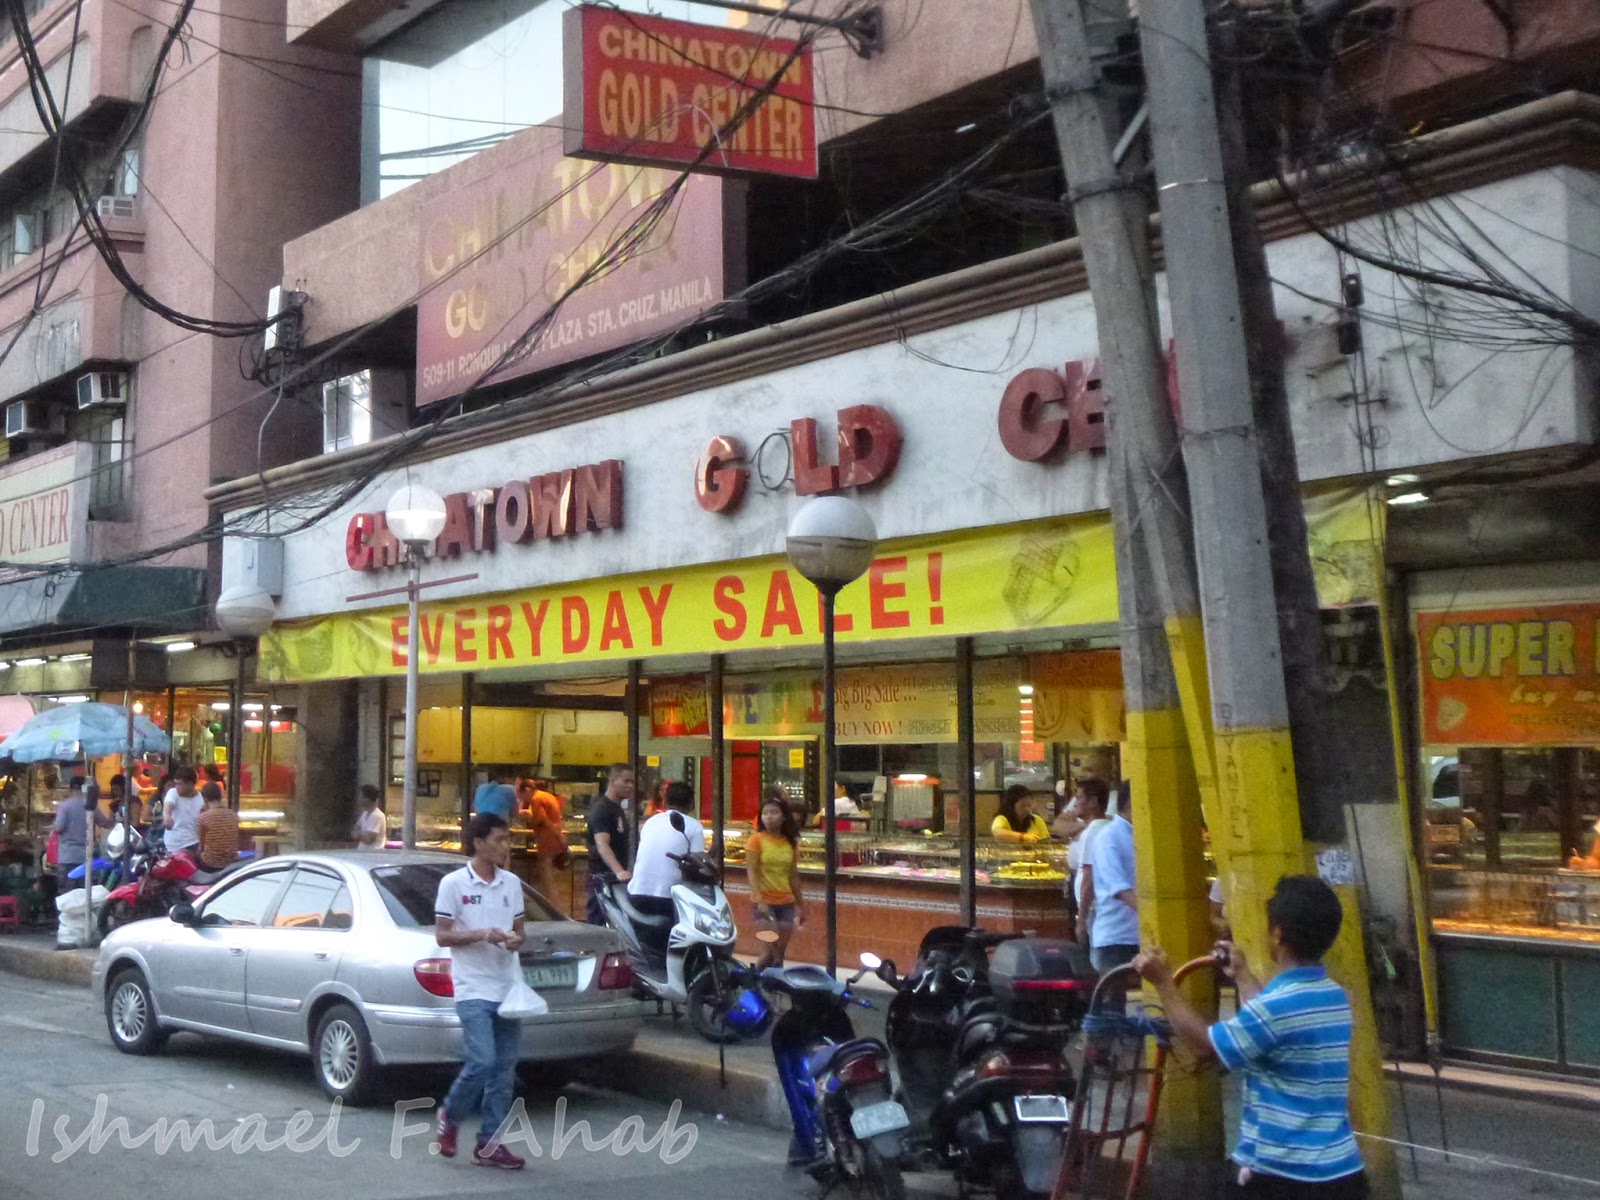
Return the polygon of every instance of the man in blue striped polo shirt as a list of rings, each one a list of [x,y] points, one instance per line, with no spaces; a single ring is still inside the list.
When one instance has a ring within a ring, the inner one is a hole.
[[[1303,875],[1282,877],[1267,905],[1270,947],[1278,971],[1265,986],[1253,976],[1243,953],[1229,942],[1218,942],[1218,955],[1226,957],[1225,973],[1236,982],[1241,1006],[1235,1017],[1210,1026],[1176,989],[1167,957],[1157,948],[1140,955],[1134,964],[1159,995],[1177,1038],[1201,1058],[1215,1057],[1227,1069],[1244,1071],[1240,1138],[1232,1156],[1238,1172],[1232,1196],[1254,1200],[1365,1200],[1368,1184],[1348,1120],[1351,1012],[1345,991],[1328,977],[1321,961],[1338,936],[1343,914],[1337,895],[1321,878]]]

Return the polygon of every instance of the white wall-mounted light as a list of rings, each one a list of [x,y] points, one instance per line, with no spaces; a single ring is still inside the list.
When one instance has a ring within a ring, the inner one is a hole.
[[[48,660],[43,657],[29,657],[15,660],[14,665],[18,667],[33,667],[45,665]]]
[[[90,696],[83,694],[73,694],[54,697],[55,703],[62,705],[68,705],[89,702]]]
[[[1413,485],[1420,482],[1420,476],[1414,473],[1397,473],[1386,478],[1386,486],[1397,487]]]
[[[71,663],[91,660],[92,655],[88,653],[74,653],[60,656],[57,661],[61,663]]]
[[[1028,684],[1018,685],[1018,690],[1020,695],[1025,697],[1032,696],[1035,690],[1033,685]]]
[[[197,643],[193,641],[178,641],[166,644],[165,651],[170,654],[180,653],[196,649]]]
[[[1420,491],[1413,491],[1390,497],[1386,502],[1392,506],[1400,506],[1413,505],[1427,502],[1430,498],[1427,493]]]

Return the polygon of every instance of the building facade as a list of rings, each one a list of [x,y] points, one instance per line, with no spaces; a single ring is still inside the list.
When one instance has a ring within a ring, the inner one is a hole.
[[[1095,323],[1050,141],[1013,100],[1040,85],[1025,4],[1004,4],[956,29],[950,6],[884,5],[884,44],[865,57],[838,43],[814,59],[820,181],[696,179],[676,200],[681,219],[600,284],[563,293],[666,190],[672,173],[566,159],[554,4],[489,30],[457,24],[447,8],[302,0],[288,6],[290,41],[363,57],[362,207],[285,245],[282,282],[306,295],[307,351],[324,421],[324,454],[212,489],[224,514],[284,506],[283,566],[275,627],[261,642],[259,686],[300,718],[300,776],[290,824],[307,843],[344,837],[355,782],[380,781],[399,797],[400,676],[415,653],[424,677],[419,783],[423,839],[451,846],[483,772],[501,766],[554,778],[577,818],[610,761],[694,783],[734,862],[766,788],[818,805],[818,602],[782,557],[789,516],[807,495],[848,489],[871,511],[881,542],[871,571],[841,594],[840,774],[866,810],[841,841],[843,945],[907,957],[925,929],[973,910],[986,924],[1060,928],[1061,852],[1016,851],[985,837],[1004,788],[1019,782],[1048,797],[1086,773],[1117,780],[1123,712]],[[1353,14],[1337,31],[1330,76],[1348,85],[1321,122],[1348,140],[1255,189],[1287,349],[1289,398],[1340,720],[1363,732],[1340,771],[1371,915],[1402,971],[1384,1006],[1396,1044],[1419,1042],[1424,995],[1438,994],[1445,1047],[1454,1054],[1583,1073],[1600,1069],[1599,1027],[1575,1000],[1594,971],[1588,870],[1566,866],[1600,812],[1591,766],[1597,549],[1592,523],[1597,212],[1592,137],[1600,112],[1535,11],[1494,73],[1467,40],[1440,54],[1439,6]],[[447,496],[451,520],[426,564],[420,643],[412,647],[394,590],[405,574],[381,513],[407,479]],[[1540,1019],[1512,1030],[1482,998],[1485,979],[1516,987]],[[898,204],[931,214],[868,252],[850,239]],[[1383,122],[1427,116],[1433,127],[1396,141]],[[960,802],[971,787],[980,819],[964,830]],[[962,203],[932,209],[950,176]]]

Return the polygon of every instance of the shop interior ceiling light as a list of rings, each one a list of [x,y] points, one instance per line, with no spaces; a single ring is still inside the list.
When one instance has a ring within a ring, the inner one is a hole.
[[[14,665],[18,667],[28,667],[41,666],[46,664],[48,660],[42,657],[29,657],[15,660]]]
[[[58,661],[62,663],[69,663],[87,661],[91,659],[92,655],[87,653],[74,653],[61,656]]]
[[[1420,482],[1420,476],[1414,473],[1400,473],[1389,476],[1386,480],[1387,486],[1396,487],[1414,485]]]
[[[1392,506],[1398,506],[1413,505],[1427,502],[1430,498],[1427,493],[1420,491],[1413,491],[1390,497],[1386,502]]]
[[[175,653],[181,653],[195,649],[198,644],[193,641],[179,641],[168,643],[165,647],[166,652],[170,654]]]

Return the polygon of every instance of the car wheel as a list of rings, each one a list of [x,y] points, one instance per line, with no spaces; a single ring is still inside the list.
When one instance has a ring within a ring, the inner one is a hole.
[[[353,1106],[362,1106],[370,1101],[376,1081],[377,1068],[364,1022],[354,1008],[343,1002],[331,1006],[318,1020],[312,1046],[313,1062],[318,1081],[327,1096]]]
[[[123,1053],[134,1055],[146,1055],[158,1052],[169,1036],[157,1023],[155,1008],[146,979],[138,968],[125,968],[113,977],[106,993],[105,1007],[108,1030],[115,1046]]]

